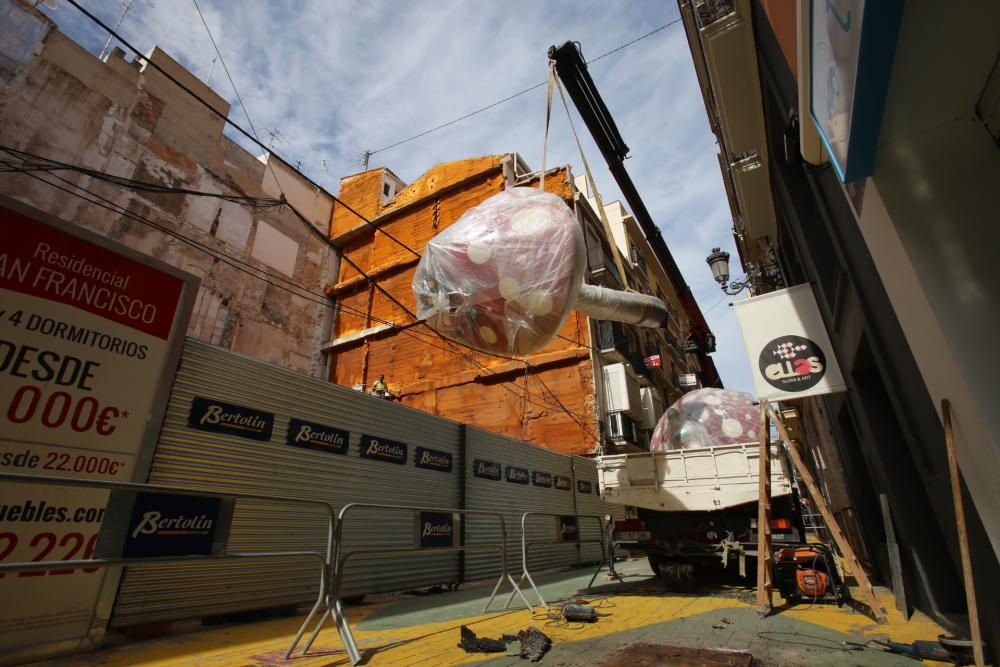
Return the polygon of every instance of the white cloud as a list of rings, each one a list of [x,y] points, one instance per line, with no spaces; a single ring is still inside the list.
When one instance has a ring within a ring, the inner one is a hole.
[[[577,40],[591,59],[678,17],[674,3],[547,2],[379,2],[308,0],[293,2],[198,0],[203,13],[258,131],[266,144],[265,128],[277,128],[284,139],[275,150],[333,192],[341,176],[359,171],[361,152],[393,143],[546,80],[548,46]],[[591,65],[590,71],[631,152],[627,168],[704,311],[722,297],[703,259],[714,245],[735,254],[730,231],[731,220],[716,158],[716,151],[682,27],[679,23]],[[387,165],[407,181],[438,162],[491,153],[520,152],[535,169],[541,165],[545,87],[422,138],[374,155],[372,165]],[[232,119],[247,126],[220,62],[211,67],[215,52],[192,2],[181,0],[136,0],[120,31],[144,52],[157,43],[204,80],[212,67],[211,86],[233,103]],[[731,309],[722,302],[706,315],[720,343],[715,358],[727,386],[750,391],[751,380]],[[570,163],[578,174],[582,166],[560,102],[553,110],[548,165]],[[97,52],[105,37],[72,7],[65,4],[52,15],[63,30]],[[575,119],[605,201],[621,197],[585,127]],[[122,10],[117,0],[92,0],[83,4],[113,26]]]

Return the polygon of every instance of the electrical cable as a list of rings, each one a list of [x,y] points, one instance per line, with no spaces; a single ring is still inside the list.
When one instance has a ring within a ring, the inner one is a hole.
[[[250,133],[216,109],[188,87],[143,54],[114,30],[74,0],[67,0],[67,2],[115,38],[136,55],[188,94],[202,103],[207,109],[261,148],[283,160],[287,164],[289,163],[269,147],[264,145],[259,138]],[[288,205],[289,209],[315,234],[331,247],[337,250],[343,260],[362,275],[377,289],[416,321],[421,322],[419,318],[362,271],[339,247],[318,231],[306,217],[287,201],[280,183],[275,174],[276,183],[282,192],[282,203]],[[336,196],[330,196],[367,224],[386,235],[420,258],[420,255],[393,237],[349,206],[340,201]],[[597,437],[578,417],[563,406],[568,416],[584,430]],[[497,357],[524,363],[530,366],[530,361],[492,354]],[[428,325],[425,325],[446,342],[456,343],[448,339]],[[562,403],[546,386],[547,391],[557,402]],[[458,344],[480,353],[480,351],[458,342]]]
[[[233,268],[274,287],[288,292],[292,295],[331,309],[341,308],[355,314],[388,324],[398,329],[400,333],[437,349],[462,357],[490,375],[499,375],[486,366],[460,351],[436,345],[428,339],[402,327],[398,323],[381,320],[358,310],[349,307],[340,302],[335,305],[330,303],[325,295],[312,291],[287,279],[246,263],[228,254],[210,247],[186,236],[136,214],[88,189],[50,172],[51,176],[90,195],[92,199],[42,178],[33,172],[41,170],[24,170],[24,174],[82,200],[151,227],[196,248]],[[520,399],[538,407],[539,403],[531,399],[531,391],[526,391],[527,397],[507,387],[510,382],[499,382],[499,386]],[[276,278],[308,294],[298,292],[285,285],[274,282],[267,277]],[[558,409],[554,406],[542,401],[541,406],[546,408]],[[414,325],[423,323],[418,321]]]
[[[284,203],[279,199],[265,198],[201,191],[190,189],[165,186],[158,184],[140,181],[114,175],[88,168],[61,162],[0,144],[0,150],[7,153],[21,162],[20,166],[5,160],[0,161],[4,168],[0,169],[0,173],[9,172],[42,171],[50,172],[59,171],[73,171],[126,188],[142,192],[181,194],[221,199],[240,205],[259,210],[264,210],[280,206]]]
[[[539,88],[547,85],[548,81],[543,81],[521,91],[473,111],[462,116],[404,139],[371,151],[366,152],[369,157],[376,154],[399,146],[438,131],[517,98]],[[680,17],[651,31],[596,57],[586,63],[591,64],[620,51],[681,21]]]
[[[0,161],[7,167],[0,172],[23,172],[30,176],[32,171],[45,171],[62,182],[82,190],[114,207],[114,211],[137,220],[136,216],[119,205],[52,172],[62,170],[73,171],[123,187],[141,191],[214,197],[228,200],[251,207],[267,208],[283,204],[281,200],[234,196],[158,185],[115,176],[91,169],[65,163],[0,145],[0,149],[22,160],[22,164],[18,166],[6,161]],[[244,271],[240,266],[235,266],[233,262],[270,276],[317,297],[322,300],[313,299],[292,290],[286,291],[323,306],[333,308],[325,294],[315,292],[282,276],[248,264],[233,256],[200,243],[153,222],[142,219],[146,224],[186,242],[218,259],[227,258],[224,263]],[[469,356],[454,349],[434,346],[439,349],[461,356],[489,374],[498,375],[488,367]],[[399,323],[379,320],[338,302],[340,307],[361,317],[374,319],[399,328]],[[322,241],[336,250],[343,252],[310,224],[308,228]],[[27,156],[41,161],[33,164],[23,159]],[[269,284],[283,289],[287,288],[265,279]],[[417,317],[396,301],[412,318]],[[555,409],[551,404],[543,401],[543,406]],[[375,281],[358,269],[371,283]],[[450,346],[454,342],[443,338]],[[531,396],[530,389],[526,389],[527,396]],[[92,203],[108,208],[96,202],[88,200]],[[417,320],[416,324],[426,324]],[[43,179],[39,179],[56,187]]]
[[[206,101],[182,82],[147,57],[112,28],[85,8],[76,0],[65,0],[94,23],[111,35],[138,57],[192,97],[200,102],[214,115],[218,117],[260,148],[268,153],[280,159],[287,165],[292,165],[289,161],[265,144],[256,136],[245,129]],[[327,193],[331,198],[364,222],[393,240],[414,254],[419,257],[420,255],[404,244],[386,232],[334,195]],[[323,189],[299,171],[294,170],[301,176],[317,188]],[[272,166],[272,174],[281,191],[281,186]]]

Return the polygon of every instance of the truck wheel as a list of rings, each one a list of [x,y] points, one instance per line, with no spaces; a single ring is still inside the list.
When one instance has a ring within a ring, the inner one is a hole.
[[[655,576],[660,576],[660,567],[663,562],[662,556],[655,554],[647,554],[648,562]]]

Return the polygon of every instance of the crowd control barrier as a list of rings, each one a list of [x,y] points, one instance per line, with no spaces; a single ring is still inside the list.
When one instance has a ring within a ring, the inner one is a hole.
[[[601,560],[586,588],[591,587],[603,567],[608,566],[611,574],[620,579],[618,575],[609,564],[607,544],[605,540],[606,532],[605,520],[597,515],[565,514],[530,511],[522,514],[521,525],[522,574],[518,581],[517,591],[521,592],[519,587],[526,579],[537,596],[541,607],[546,607],[547,605],[530,574],[528,566],[528,553],[531,547],[547,545],[580,545],[590,543],[600,544]],[[543,541],[536,540],[528,541],[526,527],[527,519],[534,516],[549,517],[555,519],[555,539]],[[595,520],[598,524],[600,536],[596,539],[579,539],[579,519]],[[566,519],[572,519],[572,536],[566,537]],[[534,607],[529,604],[522,593],[521,597],[529,610],[534,611]],[[509,608],[514,596],[513,591],[504,608]]]
[[[267,558],[314,558],[320,562],[320,591],[313,612],[329,597],[330,587],[331,560],[333,552],[335,529],[338,519],[335,508],[332,504],[318,500],[287,496],[278,496],[151,484],[6,473],[0,473],[0,482],[83,487],[113,491],[118,490],[216,498],[223,499],[227,498],[310,505],[322,509],[328,517],[326,552],[305,550],[236,552],[205,555],[137,556],[50,561],[0,563],[0,576],[6,572],[19,572],[55,569],[98,568],[189,563],[200,564],[231,560]],[[102,524],[102,537],[106,529]]]
[[[487,551],[500,551],[501,573],[483,610],[484,614],[493,602],[505,578],[510,582],[513,588],[511,598],[518,594],[530,609],[530,604],[509,572],[506,554],[506,525],[503,515],[498,512],[369,503],[349,503],[340,510],[335,522],[335,551],[332,561],[332,584],[323,590],[320,597],[302,624],[285,655],[285,659],[290,659],[305,632],[325,602],[326,608],[321,613],[315,628],[302,650],[301,655],[306,655],[325,624],[328,617],[332,618],[353,665],[360,663],[362,658],[342,606],[340,598],[346,563],[351,557],[381,555]],[[414,515],[415,529],[414,547],[381,549],[373,548],[343,551],[345,515],[356,510],[395,512],[408,512]],[[461,527],[455,525],[454,516],[480,516],[497,518],[499,525],[499,540],[494,543],[467,545],[460,543]]]

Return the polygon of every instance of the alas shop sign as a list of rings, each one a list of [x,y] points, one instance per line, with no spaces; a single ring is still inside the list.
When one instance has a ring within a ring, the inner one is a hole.
[[[759,397],[770,401],[785,400],[846,391],[846,386],[810,285],[802,284],[733,303],[754,377],[755,387]]]

